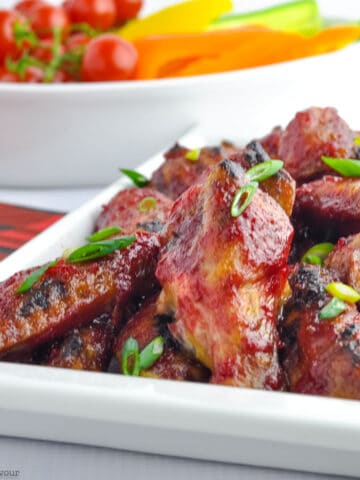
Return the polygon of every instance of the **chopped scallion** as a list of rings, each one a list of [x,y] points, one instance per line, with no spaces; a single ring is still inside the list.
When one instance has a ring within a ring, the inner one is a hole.
[[[23,293],[29,290],[45,273],[48,269],[56,265],[57,264],[57,260],[50,262],[32,272],[25,280],[16,291],[17,294]]]
[[[269,160],[271,161],[266,161],[255,166],[251,168],[246,172],[252,182],[253,181],[260,182],[267,179],[267,178],[271,177],[280,171],[284,164],[281,160]]]
[[[360,161],[355,159],[335,158],[322,156],[322,161],[331,168],[338,173],[345,177],[360,177]]]
[[[135,186],[142,188],[149,184],[149,180],[142,174],[133,170],[125,169],[120,169],[120,172],[127,176],[132,181]]]
[[[251,182],[245,185],[238,190],[234,197],[231,207],[231,217],[239,217],[245,210],[249,205],[258,188],[258,182]]]
[[[109,226],[94,233],[86,239],[90,242],[98,242],[106,239],[114,235],[115,234],[120,233],[122,229],[120,227],[114,226]]]

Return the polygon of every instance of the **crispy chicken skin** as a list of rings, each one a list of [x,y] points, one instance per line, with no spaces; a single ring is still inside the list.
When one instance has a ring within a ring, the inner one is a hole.
[[[63,260],[59,260],[58,264],[48,269],[42,277],[26,292],[22,294],[14,293],[33,269],[17,273],[4,282],[0,284],[0,355],[15,350],[33,348],[40,344],[60,336],[70,329],[84,325],[100,315],[116,311],[120,316],[120,310],[136,296],[152,290],[155,284],[154,272],[158,257],[160,244],[156,236],[145,233],[139,233],[136,241],[126,249],[117,251],[101,259],[83,264],[70,264]]]
[[[113,335],[114,329],[111,316],[107,314],[104,314],[93,320],[90,324],[79,329],[74,329],[69,333],[60,341],[54,342],[50,349],[46,359],[42,363],[43,365],[80,370],[95,371],[106,371],[109,365],[112,353]]]
[[[296,267],[290,279],[292,295],[284,310],[284,317],[281,324],[280,333],[285,346],[282,355],[282,363],[288,383],[288,387],[291,392],[312,394],[353,399],[360,399],[360,316],[355,305],[349,305],[344,313],[332,319],[320,320],[319,311],[332,299],[323,288],[329,283],[337,279],[335,274],[319,266],[301,264]]]
[[[321,156],[326,156],[340,158],[354,158],[357,154],[357,148],[354,143],[354,133],[347,124],[338,114],[334,108],[318,108],[314,107],[307,110],[297,113],[281,135],[280,138],[278,152],[279,158],[284,161],[285,167],[296,181],[300,184],[313,179],[317,178],[326,173],[333,173],[322,161]]]
[[[123,233],[130,234],[140,231],[147,231],[151,233],[157,233],[161,231],[166,222],[172,206],[172,201],[156,190],[149,188],[131,188],[119,192],[109,203],[104,206],[97,220],[95,230],[99,230],[111,226],[116,226],[121,227]],[[150,204],[147,208],[141,208],[141,201],[149,197],[154,198],[157,202],[153,205]]]
[[[117,338],[115,344],[114,351],[121,369],[122,355],[122,348],[127,339],[131,337],[135,338],[138,342],[140,350],[144,349],[153,339],[160,335],[164,337],[165,343],[164,351],[162,355],[150,369],[141,372],[141,376],[166,379],[196,381],[201,382],[208,381],[210,374],[207,369],[187,353],[183,351],[177,343],[173,340],[168,331],[167,324],[170,318],[160,317],[156,316],[157,300],[157,296],[147,301],[142,307],[139,312],[132,317],[121,331]]]
[[[294,213],[294,217],[304,224],[308,226],[315,237],[325,238],[335,241],[341,236],[360,232],[360,179],[326,176],[318,180],[303,185],[297,189]]]
[[[151,183],[153,187],[172,199],[178,198],[186,189],[202,180],[204,174],[206,175],[209,168],[217,164],[227,156],[236,152],[238,148],[228,142],[224,142],[222,146],[218,147],[205,147],[200,150],[200,155],[198,161],[193,161],[186,159],[186,155],[190,150],[177,144],[165,154],[165,162],[153,174]]]
[[[195,352],[197,358],[212,371],[212,383],[271,389],[282,388],[282,376],[278,361],[277,348],[278,338],[276,327],[280,298],[286,285],[288,271],[287,262],[293,231],[287,216],[274,200],[259,189],[242,215],[236,218],[231,217],[230,208],[236,191],[249,181],[242,168],[229,160],[225,160],[213,169],[204,184],[192,187],[174,203],[167,231],[168,244],[159,262],[156,274],[163,289],[158,302],[158,313],[173,315],[176,322],[169,324],[169,329],[176,339],[191,351]]]

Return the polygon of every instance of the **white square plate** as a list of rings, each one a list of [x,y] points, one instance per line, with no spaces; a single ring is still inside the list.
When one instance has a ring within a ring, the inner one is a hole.
[[[135,378],[111,374],[82,372],[26,365],[0,363],[0,434],[4,435],[69,442],[195,458],[319,472],[330,474],[358,475],[360,470],[360,402],[210,385]],[[83,243],[84,237],[91,231],[102,204],[106,203],[117,191],[128,184],[121,179],[82,207],[67,216],[20,249],[0,264],[0,280],[4,279],[17,270],[43,262],[60,254],[66,247]],[[182,138],[180,142],[191,147],[213,142],[215,137],[197,130]],[[158,155],[138,169],[148,176],[163,159]]]

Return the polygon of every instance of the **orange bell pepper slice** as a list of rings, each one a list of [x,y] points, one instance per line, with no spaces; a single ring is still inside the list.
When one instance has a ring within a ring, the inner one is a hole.
[[[216,57],[208,58],[200,58],[180,68],[176,71],[172,71],[173,76],[180,77],[223,72],[248,68],[288,61],[331,52],[341,48],[357,40],[360,36],[360,26],[340,26],[338,27],[332,27],[322,31],[312,37],[308,38],[292,35],[287,35],[285,38],[279,31],[267,32],[259,32],[256,37],[246,44],[237,47]]]
[[[182,34],[154,36],[140,39],[134,42],[134,44],[138,52],[139,57],[136,78],[139,79],[153,79],[158,77],[159,70],[175,60],[185,60],[189,58],[195,58],[219,55],[225,51],[234,48],[234,46],[250,40],[259,32],[269,30],[265,27],[242,27],[244,28],[225,31],[218,31],[189,34]]]
[[[136,79],[151,79],[168,77],[185,76],[222,72],[253,67],[281,62],[329,52],[339,49],[356,40],[360,37],[360,26],[352,25],[328,28],[311,37],[306,37],[300,34],[270,30],[265,27],[247,27],[235,30],[206,32],[200,34],[172,35],[144,38],[135,43],[139,53],[139,61]]]

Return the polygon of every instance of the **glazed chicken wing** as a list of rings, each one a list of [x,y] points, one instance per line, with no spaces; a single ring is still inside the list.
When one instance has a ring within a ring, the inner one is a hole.
[[[319,180],[303,185],[296,190],[296,198],[294,210],[294,217],[309,227],[314,236],[321,239],[325,238],[335,241],[342,235],[347,235],[360,232],[360,180],[358,179],[325,176]]]
[[[337,276],[325,269],[318,266],[308,265],[298,265],[290,279],[290,283],[292,290],[292,295],[284,310],[284,317],[280,331],[282,339],[285,345],[282,364],[286,375],[290,391],[294,392],[356,399],[360,399],[360,316],[355,305],[348,305],[343,314],[331,319],[320,319],[319,315],[320,311],[331,299],[325,289],[326,285],[337,280]]]
[[[160,335],[164,337],[165,343],[164,350],[161,356],[150,369],[141,372],[141,376],[166,379],[196,381],[207,381],[209,378],[209,371],[187,353],[183,351],[177,343],[172,338],[168,331],[167,322],[168,318],[156,316],[157,296],[146,302],[142,307],[139,312],[132,317],[121,331],[115,342],[114,351],[120,366],[122,361],[122,348],[127,339],[131,337],[136,339],[139,345],[140,350],[144,349],[152,340]]]
[[[111,316],[107,314],[103,314],[92,321],[89,325],[71,330],[62,340],[54,343],[49,350],[45,360],[41,362],[43,365],[80,370],[95,371],[107,371],[111,359],[114,329]]]
[[[293,231],[287,216],[274,200],[259,189],[242,215],[236,218],[231,217],[230,210],[235,192],[249,181],[242,168],[229,160],[225,160],[213,169],[203,185],[196,185],[191,188],[176,201],[171,214],[167,232],[168,244],[159,262],[156,273],[163,289],[158,304],[158,313],[173,316],[175,321],[169,324],[169,329],[176,339],[191,351],[195,352],[197,358],[212,371],[212,383],[272,389],[281,388],[282,382],[281,370],[278,363],[276,323],[282,296],[287,282],[287,262]]]
[[[346,238],[341,238],[338,242],[333,251],[329,254],[324,263],[326,267],[336,272],[341,280],[343,282],[351,286],[360,292],[360,233]]]
[[[358,148],[354,143],[355,134],[346,123],[338,114],[334,108],[316,108],[314,107],[302,112],[298,112],[295,117],[286,128],[280,137],[278,152],[279,158],[284,161],[285,167],[296,181],[300,184],[313,179],[318,178],[323,174],[333,172],[321,161],[321,156],[341,158],[356,158]]]
[[[140,231],[147,231],[151,233],[159,233],[162,229],[167,220],[173,202],[158,191],[150,188],[131,188],[119,192],[109,203],[104,206],[97,220],[95,229],[98,230],[111,226],[116,226],[121,227],[123,233],[130,234]]]
[[[185,158],[190,150],[177,144],[165,155],[165,161],[158,170],[155,171],[152,177],[152,186],[172,199],[176,199],[187,189],[201,180],[204,174],[207,174],[209,167],[213,167],[226,157],[241,150],[228,142],[224,142],[221,147],[205,147],[200,150],[199,157],[196,161]]]
[[[120,314],[120,310],[133,298],[148,291],[152,291],[156,282],[154,276],[160,245],[156,236],[141,232],[134,243],[124,250],[119,250],[101,259],[81,264],[71,264],[61,259],[56,265],[48,269],[40,279],[25,293],[17,294],[16,291],[23,282],[34,269],[18,272],[0,285],[0,355],[15,350],[33,348],[40,344],[60,336],[70,329],[85,325],[98,316],[107,313],[112,314],[114,310]]]

